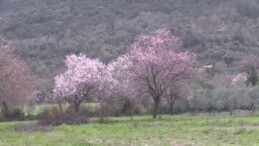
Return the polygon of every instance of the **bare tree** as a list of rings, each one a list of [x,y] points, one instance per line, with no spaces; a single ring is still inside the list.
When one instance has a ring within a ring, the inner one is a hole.
[[[1,105],[4,110],[8,111],[21,104],[25,103],[27,98],[29,97],[32,92],[33,88],[32,81],[32,77],[26,64],[21,60],[16,57],[13,53],[11,47],[12,46],[1,39],[0,40],[0,103]]]

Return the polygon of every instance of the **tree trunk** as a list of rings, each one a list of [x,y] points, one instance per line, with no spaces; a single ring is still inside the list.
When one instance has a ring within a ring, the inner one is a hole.
[[[59,109],[62,114],[63,112],[63,108],[62,103],[58,103]]]
[[[108,122],[108,117],[106,116],[110,113],[107,113],[107,110],[110,110],[106,108],[108,108],[105,104],[101,103],[100,112],[99,122],[101,123],[105,123]]]
[[[256,109],[254,105],[252,107],[252,113],[254,116],[255,112]]]
[[[233,109],[231,107],[230,111],[230,115],[233,115]]]
[[[130,120],[133,121],[133,107],[131,107],[130,112]]]
[[[79,111],[80,103],[75,103],[74,108],[75,108],[75,112],[78,113]]]
[[[100,107],[99,118],[99,122],[102,123],[104,122],[103,113],[103,104],[101,100]]]
[[[173,103],[171,103],[170,106],[170,114],[173,115]]]
[[[153,119],[156,119],[158,110],[159,102],[159,100],[155,100],[154,103],[153,115]]]
[[[3,110],[6,112],[8,112],[8,107],[5,101],[2,102],[3,108]]]

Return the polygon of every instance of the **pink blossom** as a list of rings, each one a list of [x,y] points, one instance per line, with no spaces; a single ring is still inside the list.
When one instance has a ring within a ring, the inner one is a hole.
[[[74,55],[71,55],[67,56],[65,62],[68,69],[63,73],[55,77],[55,87],[53,91],[54,93],[54,98],[58,98],[62,100],[64,100],[70,103],[75,105],[76,110],[78,110],[80,103],[94,95],[97,91],[102,89],[105,81],[106,77],[104,77],[106,66],[101,62],[97,59],[91,59],[86,57],[86,55],[81,54],[77,56],[77,55],[72,54]]]

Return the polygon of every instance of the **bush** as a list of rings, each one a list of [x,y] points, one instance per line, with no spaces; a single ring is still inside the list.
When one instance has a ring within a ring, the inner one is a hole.
[[[257,90],[256,88],[238,87],[233,88],[229,87],[225,87],[221,88],[217,88],[208,90],[204,89],[200,89],[194,92],[191,96],[188,102],[189,102],[189,110],[198,111],[205,111],[207,112],[216,111],[220,112],[225,111],[229,111],[231,112],[237,109],[248,110],[250,110],[252,105],[253,107],[257,102],[253,97],[257,98],[256,94],[257,95],[255,91]]]
[[[25,114],[23,110],[19,108],[16,108],[16,109],[8,111],[7,110],[3,110],[2,108],[1,113],[0,121],[5,121],[20,120],[25,120],[26,116],[25,118]]]
[[[88,117],[98,117],[99,115],[99,108],[94,109],[90,107],[87,107],[81,106],[79,112],[80,115]]]
[[[42,113],[39,116],[38,124],[40,125],[47,126],[45,125],[57,126],[63,124],[73,125],[77,125],[89,123],[89,119],[85,116],[79,113],[77,113],[69,111],[62,112],[58,109],[56,108],[54,108],[50,110],[46,110]]]
[[[127,97],[124,97],[117,101],[111,103],[107,102],[108,103],[103,104],[103,107],[106,111],[106,116],[127,116],[143,114],[143,110],[140,108],[142,108],[140,104],[139,104],[135,101]],[[99,108],[98,111],[100,110]]]
[[[128,99],[130,98],[125,98],[123,99],[122,100],[122,104],[121,113],[126,115],[130,115],[133,114],[134,102],[135,101]]]

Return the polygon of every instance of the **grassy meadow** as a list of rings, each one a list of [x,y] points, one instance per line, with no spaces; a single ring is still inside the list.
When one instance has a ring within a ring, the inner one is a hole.
[[[47,132],[19,132],[14,130],[14,125],[22,122],[6,122],[0,123],[0,146],[101,146],[105,145],[110,146],[164,146],[233,146],[259,146],[259,116],[191,116],[183,115],[175,116],[163,115],[160,119],[154,120],[149,116],[134,116],[132,122],[129,117],[118,117],[110,118],[110,122],[106,124],[100,124],[95,122],[96,119],[90,119],[93,121],[90,124],[75,126],[62,125],[54,128],[53,131]]]

